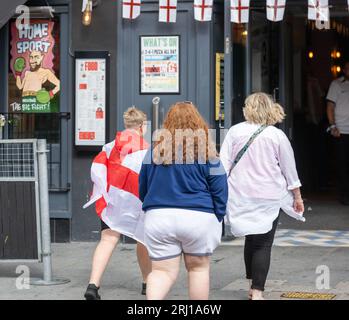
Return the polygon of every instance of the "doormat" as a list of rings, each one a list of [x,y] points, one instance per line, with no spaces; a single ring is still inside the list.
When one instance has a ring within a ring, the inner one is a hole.
[[[295,299],[314,300],[331,300],[335,298],[337,296],[334,294],[317,293],[301,292],[286,292],[288,293],[283,293],[280,298]]]

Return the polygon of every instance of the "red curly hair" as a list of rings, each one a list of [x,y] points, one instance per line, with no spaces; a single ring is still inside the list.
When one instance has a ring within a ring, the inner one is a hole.
[[[209,127],[193,103],[187,102],[178,102],[170,107],[165,119],[162,129],[158,130],[154,136],[153,153],[153,159],[156,164],[163,164],[167,165],[175,163],[193,163],[197,161],[201,163],[205,163],[216,158],[217,154],[216,147],[209,134]]]

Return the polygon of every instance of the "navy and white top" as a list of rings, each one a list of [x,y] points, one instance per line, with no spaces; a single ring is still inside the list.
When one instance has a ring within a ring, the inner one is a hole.
[[[218,220],[222,221],[226,213],[226,206],[228,195],[227,176],[220,162],[203,164],[196,163],[190,164],[157,165],[150,161],[150,153],[149,151],[143,163],[139,176],[139,196],[143,204],[143,210],[146,211],[153,209],[166,208],[179,208],[210,213],[215,214]]]

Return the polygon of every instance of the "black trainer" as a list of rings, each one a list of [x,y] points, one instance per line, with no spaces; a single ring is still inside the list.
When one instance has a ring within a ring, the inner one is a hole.
[[[142,283],[142,288],[141,293],[142,295],[146,295],[146,283]]]
[[[94,284],[89,284],[86,291],[84,296],[86,300],[101,300],[101,298],[99,294],[98,293],[99,287],[95,287],[97,286]]]

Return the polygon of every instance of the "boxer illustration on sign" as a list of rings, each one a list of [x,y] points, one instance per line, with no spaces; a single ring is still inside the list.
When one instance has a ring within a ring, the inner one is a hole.
[[[60,90],[60,81],[50,69],[47,69],[42,66],[44,55],[41,51],[31,51],[29,57],[29,63],[30,69],[25,72],[23,79],[21,77],[23,71],[26,67],[26,60],[22,57],[17,58],[14,63],[14,69],[16,73],[16,84],[19,90],[22,90],[22,97],[36,97],[37,103],[45,104],[49,102]],[[54,85],[54,88],[48,92],[43,86],[47,81]]]

